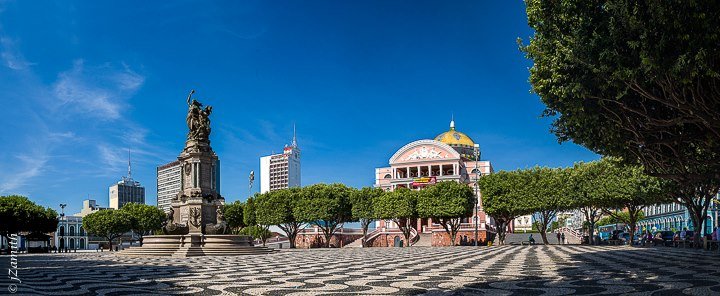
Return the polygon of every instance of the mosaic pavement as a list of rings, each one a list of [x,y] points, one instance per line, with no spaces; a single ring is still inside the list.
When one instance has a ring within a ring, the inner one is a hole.
[[[665,295],[720,295],[720,255],[699,250],[667,248],[594,247],[573,245],[553,246],[528,246],[429,248],[414,247],[402,248],[284,250],[273,254],[235,257],[173,258],[135,258],[117,257],[108,253],[25,255],[19,257],[19,276],[23,281],[15,295],[155,295],[176,294],[199,295],[415,295],[546,295],[594,294]],[[9,266],[8,256],[2,256],[0,261],[3,270]],[[5,277],[0,294],[7,293],[8,282]]]

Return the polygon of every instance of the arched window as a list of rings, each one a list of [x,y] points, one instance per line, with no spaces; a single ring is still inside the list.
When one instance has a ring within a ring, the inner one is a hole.
[[[60,226],[59,230],[59,234],[60,236],[64,236],[65,234],[65,230],[64,226]]]
[[[73,236],[75,235],[75,227],[71,225],[69,228],[69,232],[68,235]]]
[[[85,236],[85,232],[83,227],[81,226],[79,229],[79,235],[81,236]]]
[[[384,179],[391,179],[392,178],[391,174],[386,174],[384,177]]]
[[[85,240],[82,238],[80,238],[79,243],[79,249],[85,249]]]
[[[75,249],[75,239],[73,238],[72,237],[69,241],[69,248],[71,249]]]

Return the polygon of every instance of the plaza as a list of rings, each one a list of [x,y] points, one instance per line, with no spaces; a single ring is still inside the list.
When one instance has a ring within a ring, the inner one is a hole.
[[[468,247],[440,247],[284,250],[267,255],[250,256],[179,258],[132,258],[103,253],[25,255],[18,257],[20,284],[16,295],[162,295],[173,294],[196,295],[567,295],[590,294],[675,295],[717,295],[720,291],[720,270],[717,265],[720,255],[691,249],[663,248],[635,248],[612,246],[552,245],[535,246]],[[0,260],[5,267],[10,257],[4,255]]]

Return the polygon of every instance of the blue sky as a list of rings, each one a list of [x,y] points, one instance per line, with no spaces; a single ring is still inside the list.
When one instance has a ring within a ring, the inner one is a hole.
[[[386,165],[391,155],[406,143],[446,132],[452,113],[458,127],[482,146],[483,158],[491,161],[497,171],[538,165],[567,166],[576,161],[597,159],[597,155],[571,143],[559,144],[549,130],[550,119],[539,117],[544,107],[527,84],[529,62],[518,49],[517,38],[527,39],[532,33],[528,27],[522,1],[280,1],[195,2],[191,1],[56,1],[0,1],[0,101],[4,115],[0,116],[0,194],[25,194],[42,205],[56,207],[60,202],[69,204],[68,212],[77,212],[88,195],[107,207],[109,186],[126,174],[127,149],[132,150],[133,176],[146,187],[148,204],[156,203],[155,166],[174,160],[185,142],[185,99],[190,89],[196,89],[196,99],[213,106],[211,144],[222,160],[222,193],[229,202],[247,197],[247,174],[259,170],[259,157],[278,151],[291,139],[293,122],[297,125],[298,141],[303,153],[302,176],[304,185],[322,182],[341,182],[357,187],[372,185],[374,168]]]

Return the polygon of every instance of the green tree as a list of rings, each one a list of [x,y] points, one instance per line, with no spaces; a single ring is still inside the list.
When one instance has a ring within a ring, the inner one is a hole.
[[[571,205],[566,187],[570,174],[568,170],[564,169],[553,169],[545,167],[535,167],[535,168],[519,171],[521,177],[525,179],[525,186],[518,188],[525,194],[529,201],[529,205],[534,213],[535,220],[538,225],[538,229],[544,244],[549,244],[547,236],[547,232],[559,212],[566,209]]]
[[[612,188],[607,184],[613,180],[610,178],[611,168],[608,162],[602,160],[586,163],[581,162],[575,163],[570,171],[568,193],[571,194],[572,202],[571,207],[578,208],[583,214],[587,223],[587,228],[589,236],[589,243],[594,245],[594,233],[597,221],[602,218],[602,205],[600,201],[608,195],[608,189]]]
[[[290,188],[269,192],[259,196],[255,201],[257,223],[260,225],[276,225],[287,234],[290,244],[290,248],[295,248],[295,241],[298,233],[305,223],[298,220],[294,214],[294,209],[301,197],[301,188]]]
[[[643,210],[650,205],[669,202],[673,201],[667,189],[659,179],[646,175],[641,166],[633,165],[628,166],[623,164],[617,159],[604,159],[609,164],[610,172],[607,177],[608,192],[597,203],[603,207],[604,213],[625,224],[629,227],[630,239],[630,246],[634,242],[637,229],[637,222],[644,218]]]
[[[240,230],[246,226],[243,215],[244,209],[244,203],[237,201],[232,202],[234,203],[225,204],[223,209],[224,213],[225,220],[228,225],[233,233],[238,234]]]
[[[248,226],[240,230],[239,234],[251,236],[254,239],[260,240],[263,242],[263,246],[265,245],[265,241],[271,236],[271,233],[267,227],[265,227],[258,225],[251,225],[253,226]]]
[[[36,204],[28,199],[27,197],[14,195],[8,196],[0,196],[0,225],[0,233],[8,242],[10,234],[16,234],[20,232],[31,232],[46,233],[53,232],[57,229],[58,223],[58,213],[50,208],[45,208]]]
[[[120,236],[124,233],[130,231],[133,225],[132,217],[127,212],[120,210],[114,210],[109,209],[105,210],[101,210],[87,215],[83,218],[83,226],[88,233],[91,234],[106,238],[108,241],[111,252],[112,250],[112,241]]]
[[[527,0],[528,21],[535,33],[524,50],[534,63],[529,77],[533,88],[547,107],[543,115],[554,118],[553,130],[561,142],[571,140],[601,155],[619,157],[632,164],[639,163],[649,175],[673,181],[673,193],[688,210],[697,229],[704,222],[712,198],[720,187],[720,101],[716,99],[720,94],[720,46],[720,20],[717,16],[720,6],[718,1],[637,1],[619,0],[597,1],[551,1]],[[703,231],[695,231],[696,243]]]
[[[256,209],[254,201],[254,200],[261,194],[257,193],[253,197],[249,197],[246,201],[243,207],[243,223],[244,223],[246,227],[251,226],[253,226],[257,224],[256,215]]]
[[[376,217],[373,206],[373,201],[385,193],[381,188],[365,187],[359,190],[353,190],[351,195],[352,213],[353,220],[360,221],[363,233],[362,242],[362,246],[366,248],[366,238],[369,225]]]
[[[465,184],[452,181],[447,182],[440,182],[435,185],[426,188],[420,191],[417,201],[417,208],[418,216],[424,218],[431,218],[442,226],[450,238],[451,245],[456,245],[456,236],[461,226],[462,218],[468,217],[473,214],[474,198],[474,194],[471,188]]]
[[[375,213],[379,219],[388,219],[393,221],[401,231],[405,239],[406,247],[410,246],[410,240],[412,232],[412,224],[410,220],[418,217],[417,212],[417,206],[418,192],[405,188],[398,188],[395,190],[390,192],[386,192],[382,195],[377,197],[373,202],[373,206]]]
[[[507,228],[510,222],[517,217],[523,215],[532,213],[532,208],[529,206],[527,198],[520,188],[526,185],[521,171],[503,171],[489,175],[484,176],[477,181],[482,195],[484,211],[489,215],[494,218],[499,242],[499,245],[503,245]]]
[[[247,228],[248,227],[254,227],[248,231],[257,233],[256,238],[261,240],[264,247],[267,239],[270,235],[264,235],[269,232],[269,228],[270,224],[265,224],[269,218],[267,215],[262,217],[263,221],[258,219],[258,202],[267,199],[272,195],[271,191],[266,193],[257,193],[252,197],[248,198],[243,209],[243,220]],[[264,228],[264,231],[259,230]]]
[[[294,215],[300,221],[313,224],[319,228],[323,232],[325,239],[325,246],[330,248],[330,240],[338,227],[344,223],[352,220],[352,207],[350,201],[350,197],[351,189],[344,185],[340,184],[315,184],[302,189],[301,198],[294,209]]]
[[[131,231],[138,237],[141,244],[144,236],[152,231],[158,230],[162,228],[162,224],[166,218],[166,214],[160,209],[154,206],[135,203],[129,203],[124,205],[120,210],[128,214],[131,218]]]

